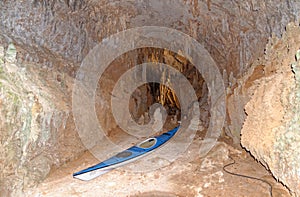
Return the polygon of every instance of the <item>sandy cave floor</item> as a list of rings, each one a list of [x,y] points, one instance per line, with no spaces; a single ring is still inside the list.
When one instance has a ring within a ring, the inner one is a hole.
[[[223,166],[233,162],[228,156],[232,157],[236,163],[225,168],[232,172],[250,176],[265,180],[271,184],[273,197],[277,197],[290,196],[287,189],[277,182],[263,166],[258,163],[247,153],[243,150],[229,145],[221,139],[208,155],[204,158],[199,158],[195,154],[199,148],[201,137],[195,139],[186,152],[175,161],[169,165],[154,171],[140,173],[126,170],[126,166],[115,170],[101,176],[89,182],[84,182],[73,178],[72,173],[100,162],[88,152],[78,159],[50,173],[49,177],[35,188],[30,188],[25,191],[25,196],[31,197],[44,196],[98,196],[109,197],[142,196],[140,197],[153,196],[167,197],[176,196],[207,197],[230,196],[235,197],[250,196],[257,197],[270,196],[270,186],[262,181],[250,179],[242,177],[230,175],[223,170]],[[135,163],[131,163],[129,167],[134,167]],[[142,157],[139,162],[144,162]]]

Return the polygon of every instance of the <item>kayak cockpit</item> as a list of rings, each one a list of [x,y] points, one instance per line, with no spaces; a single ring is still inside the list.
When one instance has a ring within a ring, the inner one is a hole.
[[[148,149],[154,146],[155,146],[156,142],[157,144],[157,139],[155,138],[149,138],[144,141],[138,144],[137,147],[145,149]]]

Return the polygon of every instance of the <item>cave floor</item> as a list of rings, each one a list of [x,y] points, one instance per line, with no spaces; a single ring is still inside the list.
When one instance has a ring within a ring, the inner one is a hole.
[[[76,160],[69,163],[50,173],[49,177],[35,188],[30,188],[25,190],[25,196],[91,196],[112,197],[139,196],[144,197],[149,196],[158,196],[162,197],[175,196],[211,197],[226,196],[236,197],[247,196],[259,197],[262,196],[270,196],[270,186],[262,181],[247,178],[233,175],[226,173],[222,167],[233,162],[231,158],[235,160],[235,164],[226,167],[226,169],[232,172],[258,178],[268,182],[272,185],[272,191],[273,197],[285,196],[289,196],[288,190],[275,180],[265,168],[254,160],[249,154],[240,148],[235,148],[221,139],[205,158],[199,158],[195,153],[199,145],[200,138],[195,140],[188,149],[185,154],[169,165],[154,171],[140,173],[126,170],[126,167],[119,168],[88,182],[85,182],[72,178],[72,173],[100,162],[88,152]],[[130,164],[133,168],[135,163]]]

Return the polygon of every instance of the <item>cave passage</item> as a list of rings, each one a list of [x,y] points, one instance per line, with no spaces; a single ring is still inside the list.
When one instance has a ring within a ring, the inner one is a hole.
[[[0,1],[0,178],[0,196],[145,196],[198,196],[300,196],[300,137],[299,132],[300,104],[300,1],[222,0],[141,0],[62,1],[29,0],[25,1]],[[91,182],[80,182],[72,178],[72,173],[92,165],[150,137],[173,128],[185,121],[190,124],[186,128],[196,132],[178,132],[170,142],[171,146],[166,145],[153,154],[106,174]],[[107,50],[93,56],[90,60],[96,60],[97,55],[103,58],[84,71],[87,57],[99,46],[106,46]],[[126,73],[130,83],[137,79],[146,79],[146,83],[136,85],[132,92],[126,92],[127,84],[122,87],[122,78]],[[196,95],[184,110],[185,100],[180,100],[182,94],[188,95],[189,86]],[[103,62],[108,64],[100,78],[95,78]],[[171,80],[182,75],[189,85]],[[126,94],[120,96],[114,88],[119,85]],[[163,65],[167,65],[179,73],[172,75]],[[136,67],[140,68],[138,75],[127,73]],[[142,66],[151,64],[156,66],[144,71]],[[152,76],[159,76],[158,82],[148,81]],[[176,92],[172,85],[176,85],[185,91]],[[129,93],[128,102],[121,106],[116,104],[123,102]],[[138,38],[132,43],[127,43],[134,35]],[[112,62],[109,58],[113,53],[118,55]],[[130,129],[123,129],[120,122],[128,125]],[[93,89],[82,82],[91,82]],[[117,35],[123,39],[112,41]],[[120,115],[121,119],[116,119],[114,112]],[[219,109],[216,103],[224,104]],[[113,108],[113,102],[117,105],[118,109]],[[204,157],[200,149],[207,153]],[[172,51],[172,47],[181,49]],[[123,43],[124,47],[117,47]]]

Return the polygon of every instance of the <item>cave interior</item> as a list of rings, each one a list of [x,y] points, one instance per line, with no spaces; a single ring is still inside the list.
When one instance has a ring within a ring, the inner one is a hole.
[[[0,1],[0,196],[205,196],[300,196],[300,28],[299,24],[300,2],[289,0],[262,1],[254,0],[237,1],[225,0],[143,0],[59,1],[34,0],[30,1]],[[167,144],[153,153],[87,182],[83,182],[72,177],[72,173],[96,164],[150,137],[161,134],[179,125],[183,128]]]

